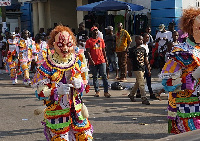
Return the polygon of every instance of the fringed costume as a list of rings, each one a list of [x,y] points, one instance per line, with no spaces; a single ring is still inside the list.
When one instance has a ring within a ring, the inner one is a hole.
[[[33,41],[30,39],[24,40],[26,39],[20,39],[19,46],[19,55],[20,67],[23,73],[24,77],[24,82],[25,84],[29,84],[30,83],[29,72],[31,62],[34,57],[35,53],[36,55],[36,50],[35,46],[34,41]]]
[[[175,46],[171,53],[168,55],[169,59],[166,63],[162,70],[160,77],[163,79],[162,83],[165,90],[169,92],[168,101],[168,117],[169,121],[168,128],[169,133],[174,133],[176,134],[193,130],[200,129],[200,102],[199,98],[200,84],[199,79],[194,79],[193,73],[196,68],[200,66],[200,47],[196,45],[188,38],[186,43],[178,44],[180,45]]]
[[[92,135],[93,129],[88,119],[87,108],[83,105],[82,97],[84,90],[88,92],[87,79],[87,75],[88,70],[84,55],[84,51],[78,51],[77,49],[76,54],[74,48],[75,38],[73,38],[73,34],[68,27],[61,26],[57,26],[52,32],[50,36],[53,41],[55,53],[49,54],[44,59],[44,63],[38,67],[38,69],[32,81],[32,86],[38,88],[35,92],[36,97],[40,100],[43,100],[45,106],[44,111],[44,120],[41,122],[44,126],[44,133],[48,141],[92,141]],[[62,31],[66,29],[68,31]],[[65,55],[62,57],[63,53]]]
[[[39,67],[42,63],[43,65],[44,59],[45,57],[46,59],[48,46],[47,43],[44,41],[40,42],[42,43],[36,43],[37,58],[36,62],[37,60],[37,64]]]
[[[19,52],[18,43],[18,39],[14,38],[15,39],[8,39],[7,42],[9,50],[8,49],[7,58],[7,62],[9,66],[10,71],[10,75],[11,79],[13,82],[13,84],[17,83],[17,79],[18,63],[18,56]]]

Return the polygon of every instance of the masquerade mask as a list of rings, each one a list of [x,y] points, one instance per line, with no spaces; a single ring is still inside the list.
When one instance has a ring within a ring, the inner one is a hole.
[[[55,38],[54,47],[56,52],[61,56],[66,57],[66,55],[72,52],[73,52],[74,48],[73,49],[74,45],[74,42],[72,36],[68,33],[70,32],[64,31],[60,32],[55,36]]]
[[[64,34],[60,33],[59,35],[58,42],[56,42],[57,46],[60,48],[66,47],[64,46],[66,45],[68,47],[72,47],[73,45],[73,44],[70,40],[70,35],[68,34]]]
[[[56,42],[57,46],[60,48],[62,48],[66,45],[68,47],[72,47],[74,45],[70,42],[66,44],[65,43],[61,42]]]

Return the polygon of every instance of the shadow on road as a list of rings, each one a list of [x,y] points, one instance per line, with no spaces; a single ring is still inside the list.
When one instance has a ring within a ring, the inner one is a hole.
[[[0,138],[3,138],[7,136],[14,136],[25,135],[38,133],[42,133],[43,132],[43,128],[38,128],[36,129],[23,129],[8,131],[0,131]]]
[[[134,133],[123,133],[123,130],[122,133],[108,133],[110,134],[102,133],[94,133],[93,136],[95,141],[97,140],[102,141],[122,141],[129,140],[144,139],[159,139],[159,137],[165,137],[169,135],[170,134],[165,133],[167,134],[160,133],[154,134],[148,134],[140,133],[142,134]]]

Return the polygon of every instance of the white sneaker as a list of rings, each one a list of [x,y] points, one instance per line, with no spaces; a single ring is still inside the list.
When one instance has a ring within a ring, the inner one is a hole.
[[[15,85],[16,84],[15,80],[12,80],[12,84]]]
[[[18,83],[17,79],[15,79],[15,83]]]

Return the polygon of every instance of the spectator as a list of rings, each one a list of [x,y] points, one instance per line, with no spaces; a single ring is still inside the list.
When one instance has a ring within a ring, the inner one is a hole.
[[[166,31],[168,35],[168,41],[172,41],[173,39],[172,38],[172,34],[175,30],[176,32],[175,28],[175,24],[176,23],[173,22],[169,23],[168,27],[168,31]]]
[[[111,96],[108,92],[108,84],[106,72],[106,65],[108,64],[107,61],[105,49],[105,45],[104,40],[99,37],[98,36],[98,28],[96,27],[92,27],[91,29],[92,33],[92,37],[87,40],[86,42],[86,46],[85,46],[88,53],[88,57],[90,62],[90,67],[92,72],[93,78],[93,84],[96,92],[95,97],[99,97],[100,95],[100,93],[98,81],[98,71],[100,72],[103,80],[104,91],[104,95],[107,99],[108,98]]]
[[[151,69],[150,65],[148,61],[148,57],[145,48],[142,47],[143,41],[143,37],[141,36],[136,36],[135,38],[136,46],[129,49],[128,64],[132,67],[129,67],[128,74],[130,78],[132,75],[132,70],[136,78],[136,82],[129,95],[127,96],[132,100],[130,101],[135,102],[134,96],[138,88],[140,89],[141,96],[142,102],[142,104],[150,105],[150,104],[146,96],[145,89],[144,76],[145,66],[145,64],[148,70],[148,75],[151,76]]]
[[[49,37],[51,30],[52,32],[53,28],[48,28],[46,34],[45,41],[48,41],[50,39],[50,35]]]
[[[118,23],[118,30],[116,36],[116,51],[118,59],[118,63],[120,74],[120,78],[119,76],[118,80],[123,82],[128,80],[126,78],[127,70],[127,55],[128,49],[132,40],[128,32],[124,29],[123,30],[123,25],[122,23]]]
[[[116,49],[116,38],[114,34],[113,33],[113,28],[112,26],[108,26],[106,29],[105,27],[107,35],[105,37],[104,42],[105,40],[106,49],[106,53],[108,61],[108,67],[110,67],[116,71],[116,78],[118,78],[118,61],[117,56],[115,51]],[[107,71],[107,76],[109,79],[109,68]]]
[[[96,23],[92,26],[94,26],[98,28],[98,38],[99,36],[102,40],[103,38],[103,34],[99,29],[99,25],[100,24]]]
[[[148,40],[147,44],[155,42],[154,41],[154,40],[151,34],[151,27],[149,26],[147,26],[145,32],[146,30],[146,32],[149,36],[149,42]]]
[[[44,32],[44,28],[40,28],[39,32],[40,33],[36,34],[35,38],[39,38],[43,41],[47,40],[46,39],[46,33]],[[37,37],[38,36],[40,37]]]
[[[150,95],[150,99],[158,99],[155,97],[155,93],[154,95],[153,92],[151,85],[151,75],[149,75],[148,69],[145,65],[145,69],[144,78],[146,78],[146,81],[147,85]],[[148,62],[149,60],[149,56],[150,52],[149,54],[149,48],[147,42],[148,44],[149,38],[149,34],[148,33],[144,33],[143,36],[143,44],[141,46],[145,48],[147,56],[148,56]],[[140,98],[141,97],[139,89],[138,89],[137,93],[136,98]]]
[[[20,29],[19,27],[15,27],[15,38],[20,39],[21,38]]]
[[[89,31],[85,30],[85,25],[83,22],[79,24],[78,32],[77,37],[77,42],[80,49],[84,49],[85,52],[86,48],[85,50],[86,39],[87,41],[89,34],[88,36],[88,32]],[[85,53],[86,57],[87,59],[87,56]]]
[[[148,45],[149,51],[149,60],[152,60],[153,56],[152,55],[152,50],[154,46],[153,43],[154,45],[154,40],[151,34],[151,28],[152,27],[148,26],[146,28],[146,33],[148,34],[149,38],[148,42],[146,44]]]
[[[3,59],[5,55],[6,56],[5,54],[6,44],[7,43],[3,42],[3,36],[0,35],[0,74],[2,74],[2,70],[4,67]]]
[[[159,31],[156,35],[156,42],[158,42],[158,49],[159,59],[158,57],[159,61],[159,66],[160,70],[161,70],[165,63],[165,55],[167,48],[167,42],[171,40],[171,36],[170,38],[169,35],[165,28],[165,25],[164,24],[160,24],[159,27]]]

